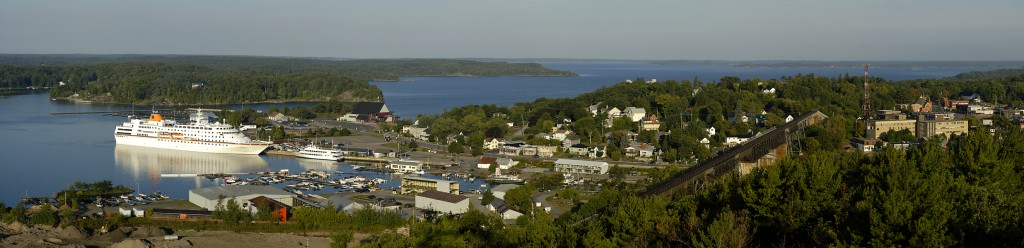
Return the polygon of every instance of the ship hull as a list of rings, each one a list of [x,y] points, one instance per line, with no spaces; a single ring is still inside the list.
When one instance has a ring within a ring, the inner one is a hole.
[[[127,135],[115,135],[115,140],[118,145],[127,145],[167,149],[210,153],[233,154],[258,155],[270,147],[266,144],[236,144],[200,141],[169,138],[146,137]]]

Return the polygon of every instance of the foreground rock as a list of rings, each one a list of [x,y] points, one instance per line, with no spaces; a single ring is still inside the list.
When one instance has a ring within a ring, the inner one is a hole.
[[[0,222],[0,247],[6,248],[35,247],[117,247],[170,248],[205,247],[330,247],[330,239],[326,237],[309,237],[291,234],[269,233],[238,233],[226,231],[188,231],[189,236],[171,236],[173,240],[164,240],[165,236],[176,232],[154,227],[110,227],[108,232],[104,233],[100,230],[81,229],[74,227],[57,228],[46,226],[33,226],[20,223],[4,224]]]

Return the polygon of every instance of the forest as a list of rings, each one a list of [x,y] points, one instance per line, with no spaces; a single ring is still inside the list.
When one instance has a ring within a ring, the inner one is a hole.
[[[575,73],[548,69],[536,63],[514,63],[440,59],[346,60],[299,58],[233,56],[153,55],[0,55],[0,88],[51,87],[51,97],[100,102],[175,105],[302,101],[379,101],[383,99],[379,90],[367,81],[393,81],[405,76],[498,76],[517,75],[540,76],[576,76]]]
[[[864,124],[858,120],[862,115],[863,76],[824,77],[810,74],[771,79],[724,77],[716,81],[687,80],[652,83],[636,80],[605,87],[573,98],[541,99],[508,107],[489,105],[473,105],[450,109],[444,114],[416,117],[420,125],[431,127],[431,137],[445,137],[451,134],[463,133],[462,145],[471,148],[480,147],[485,138],[507,138],[512,134],[506,123],[529,127],[520,138],[525,141],[536,140],[534,135],[549,132],[551,128],[560,125],[574,132],[584,144],[592,146],[608,146],[611,157],[613,150],[627,146],[627,140],[620,138],[627,132],[637,133],[638,141],[648,143],[665,152],[663,159],[668,162],[691,162],[711,157],[714,149],[722,147],[726,137],[749,136],[784,123],[783,119],[790,115],[795,116],[814,109],[819,109],[830,118],[822,124],[810,127],[807,134],[810,138],[805,145],[808,150],[826,150],[843,148],[851,138],[864,135]],[[909,103],[922,96],[938,101],[944,98],[956,99],[961,95],[977,93],[987,102],[1019,107],[1024,106],[1024,69],[987,72],[971,72],[948,78],[920,80],[890,81],[877,77],[868,77],[871,84],[871,108],[876,109],[896,109],[898,104]],[[594,115],[587,111],[587,107],[599,103],[601,108],[615,108],[638,107],[646,109],[647,115],[656,115],[661,124],[659,131],[643,131],[627,120],[612,120],[613,126],[604,126],[607,116],[603,114]],[[711,140],[710,148],[706,148],[697,142],[706,136]],[[734,121],[739,116],[749,117],[755,121],[742,122]],[[713,136],[708,133],[710,126],[718,130]],[[775,89],[774,93],[764,93],[769,89]]]
[[[690,136],[687,125],[721,125],[726,132],[739,132],[724,117],[741,112],[765,111],[776,116],[819,108],[831,119],[809,130],[803,144],[818,144],[799,156],[786,159],[746,175],[728,174],[721,178],[707,178],[669,197],[641,197],[637,194],[681,171],[676,165],[649,171],[650,180],[630,185],[614,178],[568,213],[554,218],[542,212],[531,211],[511,197],[524,193],[528,196],[543,183],[535,180],[506,194],[506,202],[526,213],[512,224],[503,223],[498,217],[472,211],[461,216],[414,223],[409,236],[383,233],[363,244],[367,247],[814,247],[964,247],[1024,247],[1024,133],[1018,124],[997,114],[991,130],[979,128],[967,134],[927,140],[904,150],[891,147],[871,154],[838,149],[863,128],[856,119],[860,115],[858,85],[862,78],[827,78],[810,75],[799,75],[778,80],[739,80],[727,77],[713,84],[674,81],[656,84],[623,83],[570,99],[543,99],[506,108],[498,106],[466,106],[438,116],[425,116],[420,119],[452,126],[450,130],[489,130],[497,126],[475,120],[481,117],[502,116],[506,119],[540,125],[565,119],[574,120],[569,127],[584,133],[601,131],[576,127],[582,120],[593,117],[582,109],[599,101],[615,106],[643,106],[665,117],[664,129]],[[976,80],[954,78],[892,82],[872,77],[872,102],[877,109],[888,109],[924,94],[934,99],[980,92],[985,101],[1006,103],[1019,108],[1024,98],[1024,79],[1019,71],[1008,76],[983,76]],[[659,143],[672,149],[679,138],[668,135]],[[763,96],[759,89],[772,86],[779,91],[776,96]]]

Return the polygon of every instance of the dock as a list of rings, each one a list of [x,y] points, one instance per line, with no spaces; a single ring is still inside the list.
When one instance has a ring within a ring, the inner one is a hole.
[[[394,158],[387,158],[365,157],[351,157],[345,156],[344,161],[360,162],[367,163],[390,163],[399,160]],[[291,156],[296,156],[295,152],[286,151],[278,150],[268,150],[264,153],[268,155]],[[421,162],[425,165],[434,166],[446,166],[449,164],[434,162]]]

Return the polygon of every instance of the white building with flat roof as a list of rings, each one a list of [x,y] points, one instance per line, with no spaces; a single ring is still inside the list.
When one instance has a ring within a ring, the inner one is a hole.
[[[558,172],[569,173],[596,174],[608,174],[609,164],[606,162],[582,160],[566,159],[557,159],[554,164],[554,170]]]
[[[432,190],[453,194],[459,194],[460,187],[459,182],[446,180],[425,178],[421,177],[408,176],[401,178],[401,193],[404,194],[417,193]]]

